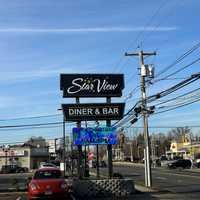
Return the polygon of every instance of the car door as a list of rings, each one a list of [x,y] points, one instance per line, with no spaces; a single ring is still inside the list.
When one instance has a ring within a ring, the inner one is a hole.
[[[177,163],[177,167],[183,167],[183,160],[178,160]]]

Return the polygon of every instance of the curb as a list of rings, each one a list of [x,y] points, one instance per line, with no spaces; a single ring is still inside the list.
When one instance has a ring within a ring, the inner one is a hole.
[[[3,193],[6,192],[4,193],[9,192],[26,192],[27,190],[27,188],[25,187],[21,187],[18,189],[15,188],[17,187],[8,187],[6,188],[2,188],[4,189],[0,188],[0,193]]]
[[[19,188],[17,191],[16,188],[8,188],[6,189],[0,189],[0,194],[4,193],[17,192],[15,193],[22,192],[26,192],[27,190],[27,188]]]
[[[140,184],[135,183],[135,190],[141,192],[148,192],[157,193],[161,191],[158,190],[153,188],[149,188],[144,186]]]
[[[140,167],[144,167],[144,164],[140,163],[124,162],[113,162],[113,165],[121,165],[126,166],[124,165],[129,166],[133,166]]]

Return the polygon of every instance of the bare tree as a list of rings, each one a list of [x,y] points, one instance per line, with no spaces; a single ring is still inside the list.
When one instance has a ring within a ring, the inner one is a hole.
[[[174,129],[172,129],[172,130],[168,132],[168,138],[176,140],[178,142],[184,142],[186,137],[186,135],[190,135],[191,137],[192,133],[190,128],[186,126],[187,127],[178,127]]]

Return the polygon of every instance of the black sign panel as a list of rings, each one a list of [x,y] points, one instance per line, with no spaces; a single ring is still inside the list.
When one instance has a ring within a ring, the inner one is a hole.
[[[99,103],[95,103],[93,104],[62,104],[62,108],[64,113],[65,119],[65,121],[86,121],[105,120],[118,120],[123,118],[125,104],[123,103],[115,103],[107,104]]]
[[[124,87],[124,78],[123,74],[61,74],[60,79],[60,89],[63,90],[63,97],[118,97],[122,96],[122,91]]]

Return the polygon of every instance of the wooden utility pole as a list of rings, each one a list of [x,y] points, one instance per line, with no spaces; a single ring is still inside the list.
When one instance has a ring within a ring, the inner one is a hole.
[[[145,53],[142,51],[138,52],[140,53],[125,53],[125,56],[138,56],[139,58],[140,65],[141,79],[141,83],[140,81],[141,87],[141,102],[143,121],[144,130],[145,148],[145,183],[146,187],[151,187],[152,185],[151,167],[150,156],[150,145],[148,129],[148,112],[146,98],[146,86],[145,77],[148,75],[145,73],[146,69],[144,63],[144,56],[149,56],[156,55],[156,52],[150,53]]]

